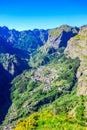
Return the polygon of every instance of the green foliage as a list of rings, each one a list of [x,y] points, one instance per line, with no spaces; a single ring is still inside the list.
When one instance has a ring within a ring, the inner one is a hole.
[[[59,83],[61,87],[65,86],[64,89],[66,90],[70,90],[71,92],[71,90],[74,85],[76,81],[76,72],[79,65],[79,59],[74,59],[76,60],[68,59],[67,61],[66,57],[64,57],[60,59],[60,61],[62,65],[60,66],[62,66],[62,70],[59,72],[59,76],[58,77],[55,81],[55,84],[57,82],[61,82]]]
[[[11,122],[12,122],[14,118],[15,122],[18,118],[27,116],[31,113],[39,109],[45,105],[46,104],[52,103],[54,101],[58,99],[61,99],[62,102],[61,96],[71,92],[72,89],[77,81],[76,78],[76,72],[79,66],[79,62],[81,62],[77,59],[71,59],[66,57],[63,53],[63,49],[60,49],[57,53],[56,51],[53,55],[44,55],[48,57],[49,56],[49,62],[48,62],[43,66],[41,66],[37,67],[37,61],[39,62],[39,60],[38,60],[34,63],[36,63],[36,67],[31,69],[31,70],[25,72],[18,76],[12,81],[11,94],[11,98],[17,114],[19,115],[15,117],[14,116],[12,117]],[[59,106],[60,113],[63,112],[65,113],[66,112],[70,110],[66,108],[67,103],[66,101],[66,104],[63,104],[64,106],[60,108]],[[41,56],[41,52],[37,52],[36,55],[34,53],[34,57],[39,57]],[[7,112],[9,113],[13,112],[11,111]],[[69,101],[68,102],[69,104]]]
[[[60,30],[61,29],[65,31],[68,32],[72,30],[73,33],[78,33],[77,28],[73,27],[75,28],[73,28],[67,25],[64,25],[60,26]]]
[[[79,97],[75,96],[77,95],[71,94],[67,94],[65,95],[61,95],[59,99],[58,97],[56,100],[49,104],[45,105],[41,108],[39,109],[41,110],[45,109],[49,109],[58,115],[64,115],[68,114],[71,110],[79,104]],[[73,112],[72,115],[74,114]]]
[[[34,68],[36,68],[42,65],[44,65],[48,63],[49,63],[50,59],[49,55],[45,55],[47,54],[43,52],[39,50],[39,51],[34,52],[31,57],[29,63],[29,65],[33,67]]]
[[[60,28],[61,29],[67,32],[71,30],[71,27],[67,25],[64,25],[60,26]]]
[[[38,67],[43,63],[41,62],[45,62],[44,61],[45,54],[44,53],[40,51],[37,51],[33,53],[31,57],[29,62],[30,66],[34,67]]]
[[[79,130],[84,130],[82,129],[86,130],[87,128],[85,125],[82,125],[76,120],[71,116],[57,116],[50,112],[51,111],[45,110],[47,111],[43,111],[39,113],[34,113],[29,117],[28,118],[19,120],[19,121],[15,129],[13,130],[21,130],[19,129],[24,130],[32,130],[30,129],[34,130],[32,129],[39,130],[51,130],[49,129],[54,130],[76,130],[74,129]]]
[[[54,37],[55,38],[60,35],[60,33],[58,29],[54,29],[50,31],[49,36],[50,37]]]
[[[81,96],[79,103],[76,109],[76,118],[79,120],[83,120],[84,114],[84,108],[85,110],[84,103],[83,96]]]
[[[31,52],[38,48],[40,46],[44,44],[42,43],[41,39],[36,36],[35,36],[33,31],[21,31],[20,33],[20,37],[17,39],[16,40],[17,44],[13,45],[17,48],[20,48],[24,50],[28,50],[27,51]]]
[[[74,35],[74,39],[79,39],[77,40],[84,39],[86,38],[86,36],[78,34],[75,36]]]
[[[2,97],[2,88],[0,95],[1,106],[5,102],[8,106],[4,105],[5,110],[1,108],[0,112],[4,114],[4,110],[8,111],[7,116],[6,115],[4,124],[13,125],[20,118],[24,118],[19,121],[15,129],[16,130],[30,130],[28,129],[37,130],[74,130],[87,130],[87,127],[85,127],[87,120],[86,116],[87,108],[86,109],[87,103],[87,96],[79,96],[81,97],[76,96],[77,82],[77,78],[76,76],[77,70],[80,64],[80,60],[78,58],[74,59],[69,58],[63,53],[65,48],[60,46],[66,46],[69,39],[77,33],[79,29],[70,27],[66,25],[64,25],[59,28],[54,29],[45,31],[43,30],[25,31],[17,32],[13,29],[9,34],[9,36],[11,32],[12,37],[8,37],[7,41],[12,40],[13,49],[10,55],[9,46],[6,49],[2,44],[1,47],[0,52],[4,52],[0,54],[0,62],[8,72],[12,74],[14,72],[13,76],[19,75],[11,82],[12,87],[10,89],[10,94],[8,94],[9,89],[4,89],[4,95],[5,99],[4,101]],[[83,35],[76,35],[74,38],[78,40],[86,38],[86,30],[83,30]],[[0,80],[0,86],[3,81],[3,77],[9,78],[7,76],[1,75]],[[76,44],[81,51],[85,46]],[[9,110],[5,107],[9,107],[10,103],[8,102],[10,98],[12,104]],[[55,49],[55,44],[58,48],[57,40],[59,43],[59,49]],[[2,71],[3,67],[1,67],[1,73],[7,74],[6,72]],[[85,53],[82,58],[87,59]],[[21,48],[15,51],[14,47]],[[23,54],[20,49],[25,50]],[[28,57],[22,55],[27,53]],[[31,67],[31,68],[27,65],[27,61]],[[52,41],[51,45],[48,41]],[[9,95],[8,99],[5,97]],[[33,112],[38,111],[37,114]],[[82,67],[84,68],[87,63]],[[29,69],[25,71],[24,69]],[[24,72],[20,74],[23,70]],[[24,60],[20,58],[26,59]],[[38,47],[43,46],[40,48]],[[82,51],[85,52],[87,51]]]

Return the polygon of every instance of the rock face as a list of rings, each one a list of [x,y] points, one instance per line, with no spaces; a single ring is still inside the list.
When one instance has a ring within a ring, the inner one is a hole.
[[[12,112],[10,116],[12,118],[13,113],[15,118],[15,116],[14,107],[14,102],[19,110],[21,107],[22,104],[27,109],[27,113],[22,111],[20,115],[20,117],[25,114],[26,115],[37,109],[40,105],[45,103],[45,104],[56,99],[62,92],[63,90],[63,93],[70,93],[70,92],[77,81],[76,78],[76,71],[77,73],[78,83],[78,88],[77,94],[80,95],[86,95],[87,93],[87,53],[86,55],[87,49],[87,27],[82,27],[79,32],[79,28],[66,25],[64,25],[58,28],[47,30],[40,30],[36,29],[32,31],[31,30],[23,31],[20,32],[15,30],[10,30],[6,27],[0,27],[0,74],[1,72],[0,81],[0,105],[1,111],[0,109],[0,114],[2,118],[0,118],[0,122],[1,124],[7,114],[8,110],[11,105],[13,100]],[[66,54],[72,58],[74,58],[78,57],[81,61],[80,66],[78,70],[78,73],[77,69],[79,65],[79,61],[73,61],[71,58],[67,59],[67,57],[63,56],[64,48],[65,50],[65,54]],[[11,80],[19,74],[21,74],[17,79],[15,78],[11,85],[12,85],[12,87],[10,86]],[[44,96],[40,99],[39,97],[39,101],[37,100],[39,96]],[[32,65],[31,66],[31,70],[26,70],[30,68],[30,66],[28,65]],[[46,96],[49,90],[50,94]],[[35,92],[36,97],[33,97],[33,96]],[[21,96],[21,100],[17,102],[20,98]],[[29,103],[24,101],[28,101],[29,98]],[[25,69],[27,72],[23,72]],[[27,106],[29,106],[30,104],[31,108]],[[31,63],[32,64],[27,64],[31,62]],[[12,88],[13,86],[13,89],[9,89]],[[60,47],[65,47],[63,48]],[[30,98],[31,95],[31,100]]]
[[[1,54],[0,57],[0,62],[5,70],[12,76],[12,78],[16,76],[21,73],[22,73],[23,70],[28,69],[29,69],[29,67],[26,61],[25,61],[14,55],[11,55],[7,53],[8,54]]]
[[[27,51],[31,53],[33,51],[37,49],[47,43],[48,46],[52,46],[56,49],[60,47],[65,47],[67,46],[67,42],[69,39],[77,34],[79,30],[80,29],[76,27],[72,27],[67,25],[63,25],[58,28],[57,28],[46,30],[40,29],[42,30],[34,29],[33,31],[29,30],[25,31],[17,31],[14,29],[10,30],[6,27],[0,27],[0,43],[1,41],[1,40],[5,42],[3,43],[8,43],[4,46],[9,45],[11,49],[12,47],[18,49],[20,49],[24,51]],[[17,50],[19,51],[21,51],[19,50]]]
[[[79,30],[80,29],[76,27],[72,27],[67,25],[64,25],[60,26],[60,27],[49,31],[48,42],[48,44],[52,45],[55,49],[58,49],[60,47],[66,47],[67,46],[67,42],[69,39],[77,34]]]
[[[7,43],[10,43],[11,46],[19,49],[28,51],[30,52],[34,50],[35,49],[36,49],[41,46],[44,45],[45,41],[46,42],[48,38],[48,30],[40,30],[36,29],[32,31],[31,30],[23,31],[17,31],[14,29],[10,30],[6,27],[0,27],[0,37],[4,39],[5,39],[6,44]]]
[[[30,57],[28,52],[18,48],[13,47],[10,42],[9,44],[6,39],[4,37],[0,36],[0,56],[2,53],[5,54],[16,55],[21,58],[23,59],[27,58],[25,59],[29,59],[29,57]]]
[[[83,27],[85,26],[81,27],[79,32],[78,35],[77,35],[69,40],[68,43],[68,45],[66,49],[65,50],[65,54],[66,54],[72,58],[80,57],[78,58],[81,60],[79,69],[78,70],[77,74],[78,82],[77,95],[87,95],[87,26]]]
[[[1,64],[0,65],[0,125],[2,123],[2,119],[3,121],[4,119],[9,107],[10,107],[11,103],[10,97],[10,93],[9,88],[10,84],[9,84],[11,76],[8,71],[5,70]]]

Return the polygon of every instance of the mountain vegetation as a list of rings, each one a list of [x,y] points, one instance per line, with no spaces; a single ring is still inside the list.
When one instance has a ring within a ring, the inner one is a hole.
[[[86,45],[87,43],[87,26],[82,26],[81,28],[68,26],[69,25],[63,25],[57,28],[47,30],[43,30],[33,29],[35,30],[22,31],[10,30],[6,27],[0,27],[0,86],[0,129],[3,130],[9,129],[10,130],[69,130],[87,130],[87,53],[86,55],[87,49]]]

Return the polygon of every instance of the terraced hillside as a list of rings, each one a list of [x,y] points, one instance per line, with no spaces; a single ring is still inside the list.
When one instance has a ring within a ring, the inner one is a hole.
[[[40,30],[36,29],[32,31],[31,30],[25,31],[20,32],[15,30],[10,30],[6,27],[0,28],[0,73],[2,74],[0,77],[0,125],[1,123],[0,129],[2,130],[6,129],[25,130],[33,129],[37,130],[46,129],[51,130],[49,129],[56,130],[86,130],[87,128],[87,52],[87,46],[86,48],[87,40],[87,25],[80,28],[68,26],[69,25],[63,25],[57,28],[46,30]]]

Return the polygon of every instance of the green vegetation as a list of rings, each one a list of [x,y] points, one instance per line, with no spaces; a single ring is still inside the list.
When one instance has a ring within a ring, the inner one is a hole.
[[[7,73],[8,72],[13,76],[15,76],[19,74],[26,69],[29,69],[29,66],[26,60],[24,60],[15,55],[11,55],[7,53],[8,54],[0,53],[0,62],[3,66],[6,71],[7,69]]]
[[[37,64],[31,70],[23,72],[22,74],[18,76],[12,81],[11,94],[12,105],[9,110],[8,113],[9,116],[6,117],[7,120],[10,115],[10,122],[12,123],[22,117],[26,117],[30,115],[32,113],[39,110],[42,106],[44,109],[44,105],[47,104],[51,103],[56,100],[61,98],[62,95],[65,95],[71,93],[72,90],[77,81],[76,76],[76,72],[79,66],[80,61],[78,60],[80,59],[74,59],[68,58],[63,54],[63,50],[61,49],[59,49],[59,50],[51,55],[45,54],[45,56],[49,58],[49,62],[45,62],[45,58],[44,60],[45,64],[41,66],[40,63],[38,66],[38,59],[35,63]],[[39,59],[41,53],[37,51],[36,55],[34,54],[33,58],[36,57]],[[13,109],[15,111],[15,115],[13,111]],[[6,121],[5,124],[7,121],[6,119]],[[32,61],[33,64],[33,60]],[[61,110],[63,110],[62,108]],[[44,55],[43,56],[44,58]]]
[[[25,119],[21,119],[19,120],[17,125],[15,129],[13,130],[35,130],[33,129],[38,130],[76,130],[74,129],[79,130],[87,130],[87,126],[86,128],[85,124],[82,124],[75,119],[71,116],[57,116],[55,115],[51,112],[47,110],[45,111],[43,111],[39,113],[34,113],[29,117]]]
[[[49,48],[48,52],[47,53],[43,51],[39,50],[33,53],[32,54],[30,58],[29,65],[33,67],[34,68],[38,68],[38,67],[46,64],[52,61],[53,59],[54,57],[55,59],[54,55],[49,55],[49,52],[51,52],[52,48]]]
[[[0,109],[0,123],[2,123],[0,129],[10,129],[19,130],[78,130],[87,130],[87,98],[86,94],[87,94],[86,88],[87,84],[87,59],[86,50],[87,52],[86,44],[87,46],[86,30],[81,28],[81,29],[74,27],[74,28],[67,25],[64,25],[60,27],[50,30],[38,30],[36,29],[32,31],[25,31],[17,32],[13,30],[9,32],[9,36],[4,36],[8,39],[2,39],[0,51],[0,74],[1,72],[0,81]],[[66,44],[70,38],[70,43]],[[10,44],[10,45],[6,42],[7,40]],[[25,56],[22,54],[28,54]],[[80,92],[80,95],[76,94]],[[83,85],[82,87],[79,85]],[[72,56],[70,57],[67,56]]]
[[[63,25],[59,27],[61,28],[59,29],[65,30],[63,31],[68,32],[72,30],[73,33],[78,33],[77,29],[75,27],[73,28],[67,25]]]
[[[76,96],[75,91],[76,91],[74,87],[73,92],[74,93],[63,95],[61,95],[61,97],[56,99],[56,100],[51,103],[47,104],[46,104],[38,110],[40,111],[45,110],[47,109],[51,111],[57,115],[68,115],[73,117],[79,121],[83,123],[86,123],[87,119],[87,113],[85,116],[85,111],[86,109],[84,104],[85,104],[87,97],[87,96],[80,97]]]
[[[25,130],[30,129],[28,130],[34,129],[38,130],[42,129],[43,130],[45,129],[50,130],[50,129],[55,130],[75,130],[73,129],[80,130],[87,130],[86,121],[87,123],[87,117],[85,118],[84,119],[84,114],[85,110],[84,103],[87,99],[87,96],[84,97],[84,96],[79,97],[75,95],[75,93],[71,94],[68,94],[64,95],[57,99],[52,103],[45,105],[44,106],[40,111],[41,112],[31,114],[30,117],[23,119],[21,119],[19,120],[17,125],[15,129],[13,130],[17,130],[21,129]]]
[[[60,26],[60,28],[61,29],[67,32],[71,30],[71,27],[67,25],[64,25]]]
[[[28,50],[30,52],[37,48],[39,43],[40,46],[42,44],[41,39],[39,42],[39,39],[34,35],[32,31],[26,32],[28,31],[22,31],[20,35],[20,38],[19,38],[17,46],[20,44],[20,46],[19,47],[23,49]],[[26,43],[26,44],[25,45],[25,43]],[[29,43],[29,44],[28,45],[28,43]]]
[[[60,33],[58,29],[54,29],[50,31],[49,36],[50,37],[54,37],[55,38],[60,35]]]
[[[78,39],[78,40],[86,38],[86,36],[84,35],[79,34],[75,36],[74,39]]]

